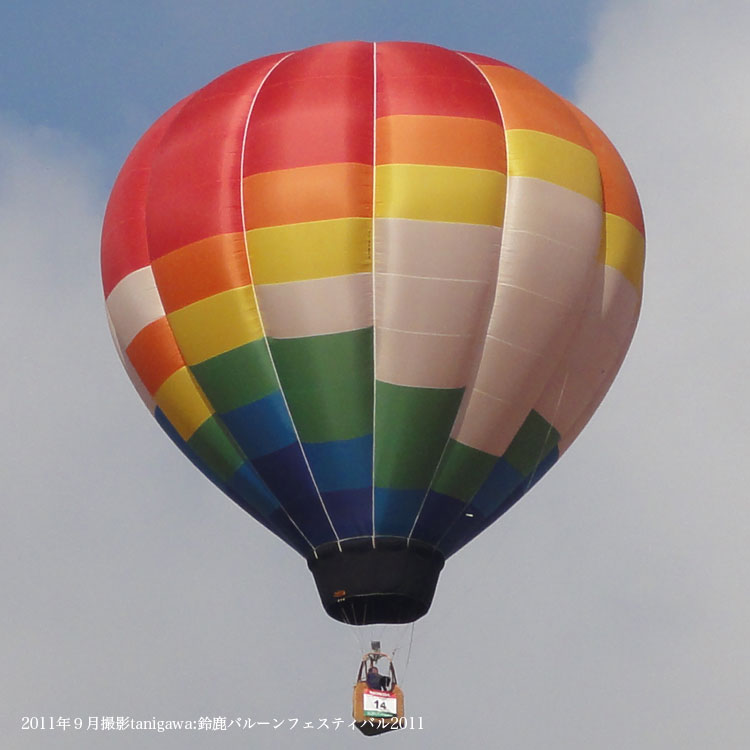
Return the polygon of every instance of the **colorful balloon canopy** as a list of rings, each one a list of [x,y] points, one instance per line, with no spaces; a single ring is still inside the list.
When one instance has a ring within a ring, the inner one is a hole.
[[[119,352],[132,381],[162,427],[196,465],[236,503],[307,558],[327,612],[352,623],[411,621],[428,610],[442,563],[516,503],[571,444],[603,398],[627,351],[640,308],[644,254],[643,222],[637,195],[625,165],[603,133],[580,111],[526,74],[497,60],[423,44],[350,42],[328,44],[254,60],[223,75],[175,105],[146,132],[128,158],[112,191],[103,228],[102,271],[107,310]]]

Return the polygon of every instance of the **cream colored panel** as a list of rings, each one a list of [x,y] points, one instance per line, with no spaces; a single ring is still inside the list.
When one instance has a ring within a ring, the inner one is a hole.
[[[508,180],[508,204],[498,270],[498,281],[488,329],[474,383],[466,396],[453,431],[453,437],[461,442],[496,455],[502,454],[539,398],[547,382],[552,378],[582,314],[595,269],[602,266],[598,256],[602,223],[601,206],[577,192],[535,178],[513,177]],[[494,422],[487,420],[486,409],[495,413]]]
[[[566,305],[538,294],[526,288],[505,285],[499,283],[488,332],[488,339],[496,338],[541,357],[549,348],[556,349],[560,336],[560,327],[564,325],[571,326],[570,316],[575,312],[570,304]]]
[[[581,292],[580,264],[591,260],[585,255],[588,251],[579,245],[565,245],[554,239],[522,231],[506,230],[505,234],[507,243],[503,250],[502,274],[499,280],[500,285],[512,285],[521,289],[534,289],[535,294],[563,304]]]
[[[375,306],[376,378],[396,384],[432,388],[464,388],[472,378],[476,353],[486,331],[495,285],[501,230],[497,227],[397,219],[381,219],[376,223],[375,290]]]
[[[467,374],[467,364],[473,345],[473,337],[418,333],[379,328],[376,335],[376,356],[378,363],[377,376],[378,380],[400,385],[430,388],[457,388],[465,386]]]
[[[481,280],[494,279],[502,234],[501,227],[423,221],[394,218],[382,218],[375,221],[375,237],[376,267],[379,272],[450,279]]]
[[[459,335],[470,335],[476,324],[477,313],[481,310],[490,286],[487,280],[482,282],[407,276],[392,274],[378,274],[376,278],[376,297],[378,301],[378,328],[383,327],[409,331]]]
[[[120,347],[123,352],[135,337],[144,327],[165,315],[164,310],[155,281],[151,266],[146,266],[127,275],[116,285],[107,298],[106,305]]]
[[[372,326],[372,276],[368,273],[274,284],[256,285],[255,289],[265,334],[274,338],[291,338],[343,332]]]
[[[107,320],[116,350],[126,372],[137,392],[151,413],[155,413],[156,405],[154,400],[143,383],[128,357],[121,348],[117,336],[109,311],[107,309]]]
[[[595,243],[598,252],[603,217],[601,206],[596,202],[563,187],[534,178],[526,177],[513,177],[508,180],[508,203],[506,211],[505,226],[506,231],[530,232],[535,236],[553,239],[561,245],[583,248],[590,256],[591,243]],[[504,238],[503,253],[507,244]]]
[[[547,420],[552,422],[561,434],[560,449],[561,454],[571,444],[591,417],[609,388],[626,353],[634,331],[640,306],[640,295],[627,278],[616,269],[608,265],[602,266],[589,295],[585,312],[566,356],[565,362],[559,367],[555,377],[547,386],[536,407]]]
[[[469,397],[465,397],[454,428],[453,437],[465,444],[494,455],[502,456],[528,413],[528,407],[523,400],[518,398],[518,393],[532,388],[538,392],[544,385],[543,358],[538,354],[512,346],[506,342],[487,337],[484,348],[481,367]]]
[[[533,351],[517,347],[505,341],[488,336],[484,348],[482,365],[475,381],[475,388],[498,400],[509,401],[516,399],[519,392],[531,387],[542,388],[544,379],[540,373],[540,367],[543,363],[543,356]]]
[[[511,433],[506,426],[521,424],[528,413],[519,401],[503,401],[478,390],[473,390],[470,399],[463,400],[457,421],[463,425],[460,431],[454,429],[453,437],[470,446],[494,455],[503,455],[518,428]]]

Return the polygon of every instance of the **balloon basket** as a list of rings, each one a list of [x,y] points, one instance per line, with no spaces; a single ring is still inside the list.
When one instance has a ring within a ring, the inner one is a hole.
[[[365,682],[359,682],[354,686],[353,701],[353,718],[358,729],[367,736],[374,736],[390,731],[398,730],[403,725],[404,709],[404,701],[402,689],[396,684],[391,691],[371,690]]]

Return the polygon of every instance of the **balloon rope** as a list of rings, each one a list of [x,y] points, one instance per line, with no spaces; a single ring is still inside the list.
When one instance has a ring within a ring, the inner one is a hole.
[[[394,647],[390,649],[386,647],[386,651],[390,651],[392,659],[395,665],[397,655],[400,651],[406,638],[407,632],[409,635],[409,643],[406,662],[403,668],[399,667],[398,671],[401,676],[400,684],[403,684],[407,674],[413,640],[415,623],[411,622],[394,626],[396,635]],[[384,633],[385,624],[381,628],[381,639]]]
[[[345,624],[346,624],[351,627],[354,623],[350,623],[345,610],[342,606],[341,610],[341,614],[344,620]]]
[[[411,624],[410,631],[409,648],[408,646],[407,658],[404,670],[404,677],[406,677],[408,670],[411,653],[413,641],[415,623],[413,621]]]

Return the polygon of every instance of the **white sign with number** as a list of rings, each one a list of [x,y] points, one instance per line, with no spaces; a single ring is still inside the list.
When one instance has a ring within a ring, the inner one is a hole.
[[[378,717],[385,718],[397,716],[397,701],[396,697],[389,693],[380,691],[366,691],[363,696],[364,700],[364,715],[370,717]]]

